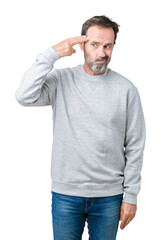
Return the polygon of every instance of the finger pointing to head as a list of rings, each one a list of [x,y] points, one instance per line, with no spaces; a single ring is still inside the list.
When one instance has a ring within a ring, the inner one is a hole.
[[[70,39],[71,43],[72,46],[77,44],[89,41],[89,38],[85,36],[87,35],[82,35],[84,36],[73,37]]]

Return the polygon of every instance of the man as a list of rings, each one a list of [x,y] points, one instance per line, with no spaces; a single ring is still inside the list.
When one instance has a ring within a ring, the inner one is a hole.
[[[137,196],[140,190],[141,178],[141,172],[146,131],[145,130],[145,122],[140,97],[137,87],[129,80],[123,76],[107,67],[111,59],[112,53],[116,40],[119,29],[119,25],[105,16],[94,16],[86,21],[83,25],[81,34],[82,36],[70,38],[50,47],[36,57],[36,61],[24,74],[22,78],[21,83],[15,95],[18,102],[24,106],[42,106],[51,105],[53,112],[53,137],[51,174],[52,180],[52,206],[53,228],[54,239],[81,239],[86,218],[88,222],[89,235],[91,239],[110,240],[116,239],[119,220],[121,221],[120,228],[124,229],[135,216],[137,207]],[[72,68],[54,69],[53,64],[59,59],[66,56],[70,56],[77,51],[72,47],[78,43],[81,49],[84,53],[85,62]]]

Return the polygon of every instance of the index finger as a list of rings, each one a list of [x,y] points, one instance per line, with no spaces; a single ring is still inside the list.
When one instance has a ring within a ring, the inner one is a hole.
[[[78,43],[82,43],[88,41],[89,40],[87,36],[86,38],[86,35],[82,35],[84,36],[79,36],[70,38],[70,41],[72,46],[78,44]]]

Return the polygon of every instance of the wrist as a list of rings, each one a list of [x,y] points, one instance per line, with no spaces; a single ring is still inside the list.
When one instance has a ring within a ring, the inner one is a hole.
[[[127,203],[133,204],[137,204],[137,195],[136,194],[128,193],[125,192],[125,195],[122,201],[122,202]]]
[[[63,56],[60,49],[58,49],[60,48],[56,46],[58,45],[55,45],[51,47],[57,52],[57,53],[60,57],[64,57]]]

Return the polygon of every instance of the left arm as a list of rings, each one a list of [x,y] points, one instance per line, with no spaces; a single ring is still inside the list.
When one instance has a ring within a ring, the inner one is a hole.
[[[124,180],[123,186],[124,186],[125,197],[123,199],[123,203],[137,204],[137,196],[140,190],[141,182],[141,173],[143,158],[143,154],[145,143],[146,133],[144,116],[140,98],[139,93],[136,87],[135,87],[133,96],[131,100],[129,101],[127,109],[127,116],[126,129],[124,145],[125,149],[124,155],[125,157]]]
[[[128,104],[127,110],[127,114],[126,131],[124,144],[125,150],[124,154],[125,156],[125,162],[126,162],[124,170],[124,183],[123,183],[125,195],[122,202],[120,220],[122,220],[121,227],[126,226],[134,217],[136,212],[137,196],[140,190],[141,182],[141,173],[143,158],[143,153],[145,144],[146,134],[145,121],[141,101],[138,90],[135,86],[133,95]]]

